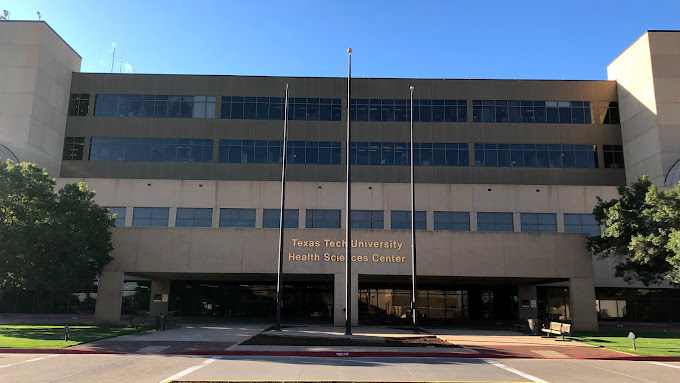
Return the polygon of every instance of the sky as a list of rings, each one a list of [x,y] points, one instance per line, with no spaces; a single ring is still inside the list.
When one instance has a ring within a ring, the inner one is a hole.
[[[157,0],[74,1],[70,0],[0,0],[0,10],[7,9],[12,20],[37,19],[37,13],[83,57],[82,72],[111,72],[112,50],[116,48],[114,72],[307,76],[346,76],[347,48],[353,47],[352,70],[355,77],[571,79],[606,79],[606,65],[648,29],[680,29],[680,0],[610,0],[524,1],[492,0],[481,1],[321,0],[251,0],[247,1]]]

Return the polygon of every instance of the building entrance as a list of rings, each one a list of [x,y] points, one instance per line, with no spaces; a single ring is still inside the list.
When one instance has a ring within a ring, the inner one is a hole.
[[[417,296],[417,312],[420,323],[429,324],[440,324],[470,322],[501,321],[518,321],[518,299],[516,286],[490,285],[441,284],[424,281],[418,285]],[[360,280],[359,289],[359,319],[361,323],[370,324],[411,323],[411,290],[409,285],[405,283],[387,283],[367,282],[363,284]]]
[[[248,320],[253,319],[273,319],[275,315],[276,284],[272,282],[252,281],[214,281],[182,280],[171,282],[169,310],[174,312],[179,316],[205,317]],[[284,283],[282,310],[282,317],[283,321],[312,322],[333,322],[333,288],[330,282],[312,282],[292,281]]]

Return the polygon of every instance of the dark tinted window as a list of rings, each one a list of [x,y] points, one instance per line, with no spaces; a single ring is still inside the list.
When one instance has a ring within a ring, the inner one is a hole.
[[[620,124],[620,119],[618,102],[610,102],[607,109],[602,122],[604,124]]]
[[[434,211],[434,219],[433,226],[434,230],[468,231],[470,231],[470,217],[468,212],[460,212],[438,211]]]
[[[513,232],[513,213],[483,212],[478,212],[477,215],[477,231],[492,231]]]
[[[90,153],[90,160],[123,161],[181,162],[207,162],[212,160],[212,140],[206,139],[160,138],[132,138],[110,137],[92,137]]]
[[[581,214],[577,213],[570,214],[564,214],[565,232],[570,233],[578,233],[585,234],[589,236],[596,236],[600,235],[600,226],[597,222],[595,218],[592,214],[584,213]]]
[[[621,145],[603,145],[604,162],[605,168],[624,168],[624,162],[623,149]]]
[[[351,146],[351,159],[353,164],[362,165],[410,165],[410,149],[408,143],[385,142],[353,142]],[[417,166],[468,166],[469,160],[469,156],[468,145],[464,143],[414,143],[414,150],[415,159],[414,164]]]
[[[395,121],[400,122],[410,121],[411,115],[411,110],[410,99],[364,99],[358,98],[351,101],[352,102],[350,110],[354,121],[365,121],[388,122]],[[444,100],[414,99],[413,106],[413,118],[415,122],[465,122],[467,119],[467,100]]]
[[[65,137],[62,158],[64,160],[83,160],[85,141],[85,137]]]
[[[392,210],[391,213],[391,229],[411,229],[411,211],[405,210]],[[426,211],[416,211],[415,216],[416,230],[426,230]]]
[[[306,217],[305,228],[341,228],[340,221],[341,211],[334,209],[306,209]]]
[[[165,207],[135,207],[133,210],[133,227],[168,227],[169,208]]]
[[[352,210],[351,214],[351,218],[352,228],[359,229],[384,229],[384,211],[380,210]]]
[[[95,100],[95,116],[110,117],[180,118],[215,118],[215,109],[216,97],[212,96],[185,96],[122,94],[97,94]]]
[[[597,168],[597,150],[595,145],[559,144],[475,144],[475,162],[477,166],[494,167],[526,167],[549,168]]]
[[[175,227],[212,227],[212,208],[177,208]]]
[[[284,118],[284,98],[278,97],[253,97],[231,96],[223,96],[221,99],[221,118],[226,119],[247,119],[270,120],[280,120]],[[340,98],[295,98],[291,97],[289,100],[288,116],[289,120],[328,121],[340,121],[342,108]]]
[[[521,219],[521,232],[556,232],[557,228],[556,215],[553,213],[521,213],[520,217]]]
[[[256,209],[246,208],[220,208],[220,227],[235,227],[254,228],[256,224]]]
[[[555,123],[578,124],[591,124],[591,110],[589,101],[541,101],[503,100],[473,100],[473,122],[501,123],[509,122],[516,123]]]
[[[220,140],[219,156],[220,162],[231,163],[281,163],[282,159],[282,145],[281,141],[248,140]],[[340,142],[316,141],[288,141],[288,164],[340,164]]]
[[[69,116],[85,116],[88,114],[89,106],[89,94],[71,94],[69,104]]]
[[[279,228],[280,216],[280,209],[263,209],[263,228]],[[299,228],[299,209],[284,209],[284,228]]]

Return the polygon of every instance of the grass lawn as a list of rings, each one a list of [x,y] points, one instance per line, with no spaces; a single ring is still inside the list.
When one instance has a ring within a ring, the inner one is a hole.
[[[627,337],[628,331],[623,332],[599,333],[577,333],[569,338],[584,342],[592,345],[601,346],[611,349],[638,355],[652,356],[680,356],[680,333],[676,332],[636,332],[637,337],[636,342],[637,349],[633,350],[632,341]]]
[[[143,328],[131,327],[107,327],[92,325],[74,325],[70,326],[71,341],[66,342],[64,339],[64,326],[50,325],[4,325],[0,324],[0,348],[63,348],[100,339],[139,332]]]

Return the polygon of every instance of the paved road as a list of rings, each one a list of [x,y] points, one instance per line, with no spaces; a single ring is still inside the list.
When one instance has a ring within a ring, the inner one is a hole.
[[[58,355],[0,354],[0,382],[24,383],[57,382],[96,382],[100,383],[143,382],[166,382],[173,379],[186,380],[315,380],[398,381],[455,381],[478,382],[604,382],[660,382],[677,383],[680,379],[680,363],[633,362],[629,361],[499,359],[496,360],[441,358],[313,358],[291,357],[220,357],[216,358],[160,355]]]

